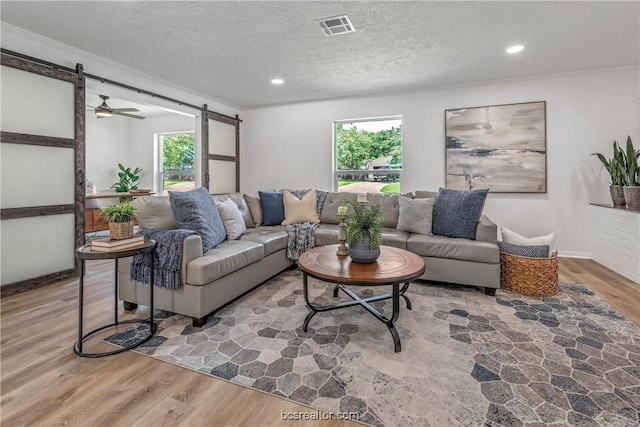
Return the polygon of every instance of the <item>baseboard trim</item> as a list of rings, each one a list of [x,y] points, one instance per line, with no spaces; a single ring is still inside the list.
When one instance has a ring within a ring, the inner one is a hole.
[[[558,257],[574,258],[587,259],[591,259],[591,254],[586,252],[568,251],[558,251]]]

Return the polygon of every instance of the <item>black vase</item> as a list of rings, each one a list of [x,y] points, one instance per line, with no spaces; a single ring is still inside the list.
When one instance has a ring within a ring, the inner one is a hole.
[[[370,236],[368,230],[362,230],[362,239],[349,245],[348,254],[351,258],[353,262],[366,264],[375,262],[380,255],[380,248],[370,249]]]

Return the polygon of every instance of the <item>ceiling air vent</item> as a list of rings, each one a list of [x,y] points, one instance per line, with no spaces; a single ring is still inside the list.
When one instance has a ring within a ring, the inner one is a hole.
[[[338,16],[317,20],[322,28],[325,35],[330,36],[355,32],[355,29],[348,16],[346,15]]]

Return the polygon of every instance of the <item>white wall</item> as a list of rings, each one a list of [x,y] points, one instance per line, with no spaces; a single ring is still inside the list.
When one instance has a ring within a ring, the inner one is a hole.
[[[179,132],[183,131],[188,132],[194,132],[196,125],[196,118],[174,114],[170,115],[156,116],[148,117],[144,120],[131,120],[129,137],[131,154],[130,159],[130,165],[133,167],[140,166],[143,170],[139,187],[142,188],[151,188],[158,193],[159,189],[154,184],[154,168],[158,160],[158,154],[155,142],[154,134],[159,133]],[[200,126],[200,121],[198,120],[198,126]]]
[[[131,168],[139,167],[143,169],[138,187],[143,188],[150,188],[157,192],[158,188],[154,187],[154,168],[157,163],[158,154],[154,136],[158,133],[179,132],[179,131],[194,132],[196,125],[195,117],[173,114],[147,117],[143,120],[137,120],[116,116],[98,120],[94,114],[90,113],[86,115],[86,169],[87,179],[93,182],[101,192],[108,190],[113,183],[117,181],[118,163]]]
[[[107,191],[113,183],[117,181],[118,163],[122,163],[126,166],[130,164],[131,155],[129,129],[131,119],[115,116],[107,118],[99,119],[90,111],[85,117],[86,163],[86,179],[93,182],[97,187],[99,191]]]
[[[402,191],[432,190],[444,185],[444,109],[545,100],[547,104],[547,194],[490,194],[484,211],[497,223],[529,236],[544,234],[554,231],[558,233],[557,245],[563,255],[589,256],[588,217],[588,199],[606,200],[606,183],[596,182],[600,167],[590,154],[597,151],[610,154],[613,139],[623,141],[631,134],[637,146],[639,129],[638,104],[639,92],[638,67],[500,81],[408,94],[302,103],[250,110],[243,112],[241,155],[241,184],[243,191],[250,192],[268,188],[303,187],[332,189],[332,124],[334,120],[399,115],[403,115],[404,172],[402,178]]]

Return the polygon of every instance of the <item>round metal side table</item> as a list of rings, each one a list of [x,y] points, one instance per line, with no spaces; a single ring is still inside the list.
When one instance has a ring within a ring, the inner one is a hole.
[[[110,252],[101,252],[91,251],[91,245],[84,245],[76,250],[76,257],[81,261],[81,265],[79,279],[79,316],[78,339],[73,348],[74,353],[80,357],[97,358],[117,354],[134,348],[150,340],[156,332],[156,325],[153,320],[154,307],[153,306],[153,294],[154,288],[153,275],[153,271],[150,271],[150,282],[149,286],[150,298],[150,315],[149,319],[133,319],[120,321],[118,318],[118,259],[143,254],[150,257],[150,266],[153,266],[154,260],[154,251],[157,243],[153,240],[145,239],[144,243],[139,247]],[[114,308],[114,322],[100,327],[83,334],[83,309],[85,262],[88,260],[104,260],[107,259],[114,259],[115,265],[114,285],[115,293],[114,297],[115,301]],[[113,351],[98,353],[86,353],[82,351],[83,342],[89,337],[105,329],[127,323],[144,323],[149,325],[149,335],[128,346]]]

